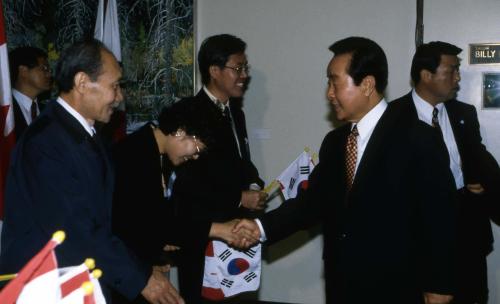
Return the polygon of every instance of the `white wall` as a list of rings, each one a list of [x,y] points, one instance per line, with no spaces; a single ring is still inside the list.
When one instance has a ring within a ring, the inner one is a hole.
[[[331,128],[327,115],[329,111],[325,97],[326,85],[326,66],[331,57],[328,46],[336,40],[353,35],[365,36],[378,42],[385,49],[389,62],[390,76],[387,97],[393,99],[409,91],[409,69],[414,47],[414,36],[416,1],[412,0],[239,0],[198,0],[197,21],[197,42],[217,33],[231,33],[240,37],[248,43],[247,55],[252,66],[250,86],[245,98],[245,104],[252,156],[263,178],[270,183],[307,145],[317,152],[324,136]],[[298,234],[269,248],[266,254],[268,263],[264,265],[262,283],[259,298],[264,300],[297,303],[324,303],[322,275],[321,240],[316,229]],[[499,42],[500,4],[499,0],[479,0],[470,5],[468,0],[442,0],[438,1],[425,1],[425,41],[439,39],[451,42],[463,47],[472,42]],[[479,111],[485,140],[496,157],[500,160],[500,138],[497,134],[500,112],[494,111]],[[477,76],[481,68],[471,68],[464,62],[461,98],[479,105],[480,90]],[[491,304],[500,304],[500,253],[498,249],[490,257]],[[496,228],[496,239],[500,240],[500,230]],[[275,207],[280,201],[276,198],[271,205]],[[307,241],[313,235],[313,241]]]

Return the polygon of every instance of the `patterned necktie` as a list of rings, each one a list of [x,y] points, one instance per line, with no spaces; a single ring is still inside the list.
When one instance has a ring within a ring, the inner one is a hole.
[[[346,174],[347,172],[346,178],[348,192],[350,190],[353,183],[354,178],[357,159],[357,138],[359,135],[356,124],[351,131],[347,139],[346,152]]]
[[[37,112],[37,105],[35,101],[32,101],[31,108],[30,107],[31,117],[32,121],[36,119],[38,113]]]

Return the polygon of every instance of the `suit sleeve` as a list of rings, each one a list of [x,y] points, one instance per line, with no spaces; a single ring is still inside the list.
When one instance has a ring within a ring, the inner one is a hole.
[[[467,151],[470,151],[471,155],[468,167],[472,171],[473,180],[468,182],[474,183],[476,182],[481,184],[485,190],[484,197],[484,201],[486,204],[486,208],[489,215],[492,220],[500,224],[500,186],[500,168],[496,160],[486,148],[482,142],[480,131],[480,127],[475,107],[471,106],[468,112],[470,117],[467,121],[472,125],[468,128],[469,138],[466,143],[470,147],[467,147]]]
[[[151,270],[130,255],[122,242],[112,234],[110,216],[111,202],[104,188],[98,189],[91,189],[87,186],[92,182],[85,177],[85,164],[75,164],[74,151],[63,151],[64,147],[32,141],[24,149],[23,161],[20,165],[22,173],[17,177],[25,180],[19,182],[27,186],[25,193],[33,197],[33,212],[36,223],[48,237],[55,231],[61,229],[66,231],[67,237],[65,242],[56,250],[60,265],[74,265],[81,264],[87,256],[95,259],[97,267],[103,271],[102,281],[107,285],[114,288],[129,299],[134,299],[146,285]]]

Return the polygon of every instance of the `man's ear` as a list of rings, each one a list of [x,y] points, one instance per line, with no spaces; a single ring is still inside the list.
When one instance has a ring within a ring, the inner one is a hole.
[[[425,83],[431,82],[433,73],[426,69],[422,69],[420,72],[420,79]]]
[[[29,71],[29,68],[27,66],[23,65],[19,65],[18,68],[18,79],[19,77],[19,76],[23,75]]]
[[[209,73],[211,78],[214,79],[218,79],[219,73],[220,75],[221,68],[215,65],[211,65],[209,68]]]
[[[78,92],[82,94],[87,90],[90,79],[86,73],[82,72],[78,72],[74,77],[74,89]]]
[[[376,82],[375,78],[371,75],[368,75],[362,80],[361,85],[362,90],[364,95],[368,97],[369,96],[372,94],[375,89]]]

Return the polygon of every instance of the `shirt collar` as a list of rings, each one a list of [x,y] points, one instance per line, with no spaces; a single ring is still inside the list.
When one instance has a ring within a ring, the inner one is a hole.
[[[225,107],[229,107],[229,99],[228,101],[224,103],[220,101],[210,92],[206,86],[203,86],[203,89],[209,98],[219,107],[220,107],[219,104],[221,104]]]
[[[356,124],[358,131],[360,139],[363,140],[370,135],[381,117],[385,111],[388,105],[385,99],[383,99],[373,108]],[[355,125],[353,124],[352,128]]]
[[[92,136],[96,133],[95,130],[94,126],[89,124],[85,118],[68,104],[68,103],[59,96],[57,99],[57,102],[78,121],[87,132]]]
[[[29,112],[31,109],[32,102],[37,102],[37,101],[36,97],[33,101],[32,99],[21,92],[15,89],[12,89],[12,93],[14,97],[18,103],[21,107]]]
[[[433,106],[418,95],[415,89],[413,89],[412,92],[412,98],[414,102],[417,112],[419,119],[430,125],[432,125],[432,115],[434,108]],[[443,112],[444,103],[440,103],[435,106],[438,110],[438,115],[441,115]]]

